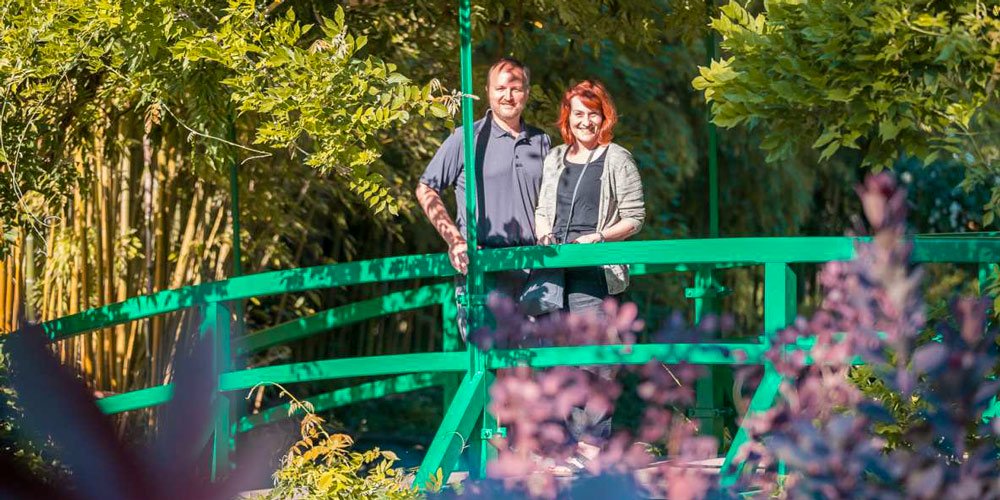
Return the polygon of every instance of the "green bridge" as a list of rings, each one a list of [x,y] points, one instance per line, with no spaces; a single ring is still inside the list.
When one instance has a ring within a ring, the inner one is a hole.
[[[439,385],[446,386],[447,410],[417,475],[416,484],[423,484],[440,468],[445,477],[456,467],[458,457],[467,443],[474,475],[482,474],[492,450],[485,440],[502,429],[486,410],[494,370],[522,365],[540,368],[564,365],[642,364],[655,359],[667,364],[724,365],[764,365],[764,377],[751,400],[749,413],[770,408],[777,395],[780,378],[763,357],[775,332],[789,324],[796,314],[796,277],[789,265],[800,263],[820,263],[853,259],[863,239],[846,237],[803,237],[795,238],[726,238],[630,242],[474,251],[474,280],[490,272],[516,269],[631,264],[636,275],[695,270],[696,283],[732,267],[762,266],[764,270],[764,330],[759,336],[737,341],[556,347],[484,351],[471,344],[463,346],[456,327],[454,289],[451,280],[351,304],[238,337],[232,336],[233,304],[249,298],[357,284],[453,276],[455,272],[444,254],[407,256],[249,275],[135,298],[42,324],[53,341],[124,323],[191,308],[200,311],[200,334],[214,339],[219,398],[213,440],[214,474],[225,473],[238,434],[287,416],[287,405],[233,421],[230,401],[258,383],[292,383],[371,376],[394,376],[310,398],[318,411],[368,399]],[[320,360],[241,370],[233,369],[233,358],[374,317],[434,305],[442,305],[442,352]],[[978,264],[984,280],[992,263],[1000,262],[1000,236],[970,235],[966,236],[918,236],[913,239],[914,262]],[[108,414],[162,405],[172,397],[172,388],[168,384],[98,399],[98,405]],[[741,428],[726,454],[725,471],[747,436]],[[712,295],[696,288],[690,293],[698,310]],[[471,301],[470,320],[485,313],[482,301]]]

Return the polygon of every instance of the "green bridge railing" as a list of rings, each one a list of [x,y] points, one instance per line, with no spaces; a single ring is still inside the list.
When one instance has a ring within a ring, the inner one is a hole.
[[[749,341],[715,341],[653,344],[558,347],[481,351],[475,345],[462,346],[457,333],[453,284],[443,283],[395,293],[330,310],[236,338],[231,335],[232,314],[227,304],[249,298],[365,283],[449,277],[455,274],[444,254],[399,257],[257,274],[142,296],[42,324],[52,342],[119,324],[188,309],[196,309],[202,319],[197,333],[213,338],[219,394],[213,435],[213,476],[228,469],[236,434],[284,417],[288,407],[274,408],[233,422],[231,397],[260,383],[291,383],[371,376],[394,376],[310,398],[319,411],[367,399],[439,385],[445,386],[448,408],[418,472],[415,484],[424,485],[439,469],[447,478],[467,444],[471,451],[473,475],[481,475],[494,450],[485,442],[503,428],[486,410],[494,370],[515,366],[548,367],[564,365],[641,364],[656,359],[666,364],[687,363],[698,365],[764,365],[764,376],[749,403],[748,413],[764,411],[774,403],[781,379],[764,358],[772,334],[790,324],[796,313],[796,277],[789,265],[851,260],[864,239],[845,237],[804,237],[796,238],[728,238],[627,242],[475,251],[485,273],[516,269],[631,264],[636,274],[694,270],[699,275],[730,267],[764,266],[764,332]],[[437,304],[442,305],[442,351],[436,352],[321,360],[247,369],[233,369],[234,354],[246,354],[370,318]],[[918,236],[913,239],[913,261],[924,263],[967,263],[980,265],[981,280],[992,264],[1000,261],[1000,236]],[[107,397],[96,401],[105,413],[116,413],[161,405],[173,396],[169,384]],[[726,454],[724,472],[748,436],[741,427]],[[726,473],[722,481],[731,482],[737,476]],[[706,297],[695,294],[696,308]]]

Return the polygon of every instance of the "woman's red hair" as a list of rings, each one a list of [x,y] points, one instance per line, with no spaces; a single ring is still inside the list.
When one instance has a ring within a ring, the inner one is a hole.
[[[603,145],[610,143],[613,137],[613,129],[617,122],[617,112],[612,100],[604,86],[599,82],[591,80],[586,80],[579,83],[567,91],[562,99],[559,118],[556,124],[564,141],[568,145],[573,145],[576,140],[570,131],[569,118],[571,107],[571,102],[574,97],[579,97],[582,103],[589,109],[601,112],[603,120],[598,133],[598,144]]]

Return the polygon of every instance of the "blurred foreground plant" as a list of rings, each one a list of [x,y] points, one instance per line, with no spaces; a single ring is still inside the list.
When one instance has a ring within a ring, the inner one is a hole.
[[[525,366],[499,372],[490,392],[490,410],[509,431],[509,437],[495,439],[499,457],[488,465],[489,481],[467,485],[465,493],[472,496],[516,494],[539,498],[572,497],[634,497],[647,495],[675,498],[696,498],[715,490],[712,479],[705,470],[680,466],[684,462],[714,458],[717,445],[715,438],[696,435],[696,426],[680,410],[694,403],[693,383],[702,371],[693,365],[667,366],[655,360],[643,365],[615,365],[584,367],[566,366],[537,371]],[[494,298],[491,303],[497,326],[494,331],[480,331],[473,337],[484,349],[526,346],[556,346],[625,344],[626,349],[635,342],[635,333],[643,327],[635,304],[619,305],[609,299],[599,315],[555,315],[535,321],[526,321],[512,302]],[[607,437],[586,435],[599,420],[611,414],[623,389],[616,380],[618,372],[629,371],[639,379],[635,393],[646,405],[637,431],[620,430]],[[671,460],[656,463],[650,450],[653,443],[663,443]],[[599,445],[599,454],[587,456],[585,447]],[[571,481],[561,477],[567,470],[579,476]],[[691,335],[698,332],[672,332],[679,335]]]
[[[6,343],[11,362],[10,385],[17,395],[22,412],[15,424],[35,442],[52,441],[56,458],[70,472],[65,481],[47,481],[10,456],[0,455],[0,469],[3,473],[0,489],[1,498],[158,499],[229,499],[252,483],[253,479],[262,475],[267,462],[258,452],[268,449],[265,443],[242,455],[236,462],[241,466],[219,481],[210,481],[202,452],[210,441],[214,410],[218,396],[216,375],[213,371],[211,337],[195,338],[189,354],[179,356],[173,398],[163,408],[153,443],[147,447],[129,447],[117,438],[110,419],[97,408],[90,392],[79,378],[55,358],[40,327],[22,320],[23,329],[8,336]]]
[[[491,411],[510,431],[508,439],[495,440],[500,457],[488,466],[490,481],[466,486],[468,494],[518,494],[543,498],[612,495],[617,497],[647,495],[676,499],[732,497],[746,491],[791,498],[1000,498],[997,434],[1000,424],[983,416],[1000,387],[993,376],[998,361],[996,328],[986,328],[989,299],[954,299],[949,317],[928,326],[920,290],[921,270],[909,263],[911,245],[905,241],[906,196],[891,175],[869,177],[857,190],[873,233],[870,242],[859,242],[855,261],[829,263],[820,274],[825,299],[812,318],[799,318],[792,327],[777,333],[767,356],[768,364],[784,378],[775,408],[747,419],[752,438],[739,452],[749,471],[736,485],[723,489],[715,478],[685,463],[716,456],[714,439],[696,436],[696,426],[676,411],[692,402],[692,386],[700,371],[693,366],[667,367],[655,361],[640,367],[616,367],[612,370],[634,370],[641,380],[636,392],[648,406],[635,436],[623,431],[607,440],[597,457],[584,461],[574,480],[559,480],[552,464],[573,463],[579,446],[567,429],[575,407],[610,412],[622,390],[612,375],[593,368],[561,367],[542,371],[523,367],[499,373],[491,392]],[[526,323],[512,303],[493,301],[496,330],[477,332],[482,348],[595,344],[631,344],[638,326],[635,305],[606,303],[602,317],[558,316]],[[861,361],[867,374],[916,407],[912,422],[896,422],[883,400],[866,396],[849,377]],[[697,331],[683,331],[682,324],[673,320],[660,341],[692,340]],[[900,425],[900,445],[889,450],[877,432],[885,425]],[[655,462],[644,443],[665,443],[667,461]],[[933,342],[920,334],[927,327],[937,334]],[[749,367],[743,378],[754,378]],[[779,461],[787,468],[779,476]]]
[[[750,421],[757,440],[740,451],[749,459],[763,467],[766,473],[750,477],[750,483],[772,489],[777,482],[775,461],[784,461],[788,474],[784,492],[791,497],[932,498],[995,498],[1000,496],[1000,469],[998,465],[997,420],[983,417],[1000,385],[993,377],[998,360],[996,327],[987,328],[989,299],[961,298],[952,301],[951,316],[930,327],[938,334],[936,340],[919,346],[917,341],[925,324],[924,306],[919,293],[920,269],[909,264],[911,246],[904,241],[906,209],[905,193],[890,175],[870,176],[858,191],[874,235],[871,243],[860,245],[855,261],[827,264],[820,275],[826,294],[820,310],[809,320],[799,319],[793,327],[781,332],[768,357],[785,378],[777,407]],[[876,434],[877,426],[895,423],[884,401],[869,398],[846,378],[857,358],[903,400],[921,401],[914,424],[900,429],[902,445],[890,451],[883,450],[884,441]],[[811,349],[788,355],[788,348],[801,336],[816,340]]]

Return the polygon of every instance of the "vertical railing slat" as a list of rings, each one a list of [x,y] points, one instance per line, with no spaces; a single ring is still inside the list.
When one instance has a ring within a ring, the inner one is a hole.
[[[200,317],[199,333],[201,337],[209,336],[212,340],[211,344],[213,349],[213,366],[212,372],[218,381],[219,375],[231,369],[230,332],[231,327],[229,310],[224,304],[217,302],[211,302],[199,307]],[[231,401],[226,394],[217,391],[213,404],[215,408],[213,427],[211,477],[216,480],[224,476],[230,468],[230,456],[234,446],[234,438],[230,424]]]

